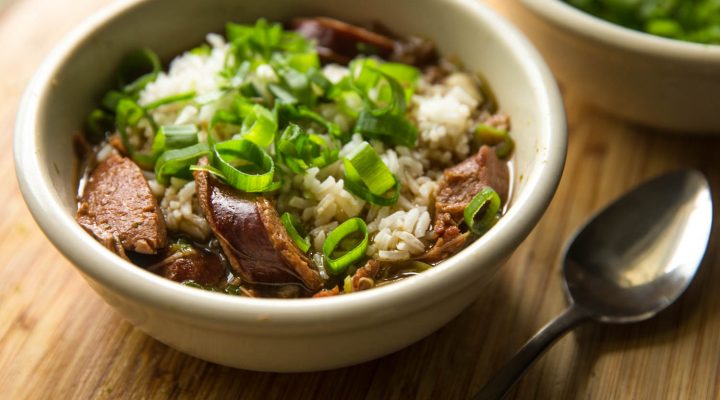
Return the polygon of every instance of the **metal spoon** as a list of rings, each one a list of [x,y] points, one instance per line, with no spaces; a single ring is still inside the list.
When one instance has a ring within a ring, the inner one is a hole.
[[[713,211],[711,194],[707,180],[698,171],[678,171],[663,175],[645,183],[620,198],[596,215],[579,231],[566,248],[563,263],[564,286],[569,302],[568,308],[539,331],[481,390],[474,400],[500,399],[543,351],[569,330],[584,321],[591,320],[606,323],[624,323],[641,321],[652,317],[675,301],[685,290],[693,279],[705,252],[711,231]]]

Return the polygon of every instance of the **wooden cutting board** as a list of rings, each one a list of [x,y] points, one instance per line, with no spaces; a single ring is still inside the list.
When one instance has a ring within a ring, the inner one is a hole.
[[[0,11],[0,202],[3,214],[0,220],[0,399],[138,398],[367,399],[468,399],[497,368],[514,353],[521,344],[565,305],[556,261],[566,238],[595,210],[648,177],[683,166],[701,169],[711,181],[716,206],[720,184],[720,138],[685,138],[669,136],[627,124],[584,106],[572,89],[572,82],[562,82],[569,121],[569,150],[566,169],[556,196],[540,224],[502,269],[497,283],[451,323],[418,343],[389,356],[354,367],[320,373],[274,374],[242,371],[211,364],[177,352],[134,329],[98,297],[36,227],[23,202],[15,180],[11,150],[14,116],[22,89],[49,49],[79,21],[110,1],[84,0],[13,0]],[[624,326],[585,325],[564,338],[530,369],[510,396],[517,399],[662,399],[720,399],[720,260],[716,217],[712,244],[697,279],[679,302],[650,322]]]

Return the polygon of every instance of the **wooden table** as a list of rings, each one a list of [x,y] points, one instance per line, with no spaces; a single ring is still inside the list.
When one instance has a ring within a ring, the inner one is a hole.
[[[556,262],[564,241],[591,213],[646,178],[679,167],[695,167],[705,172],[713,185],[715,203],[720,206],[720,139],[672,137],[629,125],[583,106],[572,90],[572,82],[563,82],[570,129],[568,162],[557,194],[540,224],[504,267],[496,284],[450,324],[415,345],[384,358],[349,368],[320,373],[274,374],[242,371],[211,364],[174,351],[135,329],[111,310],[89,287],[71,265],[54,248],[35,225],[22,200],[15,181],[11,151],[12,131],[19,96],[31,75],[51,47],[79,21],[109,1],[86,0],[14,0],[0,12],[0,202],[4,214],[0,221],[0,399],[136,398],[161,397],[197,398],[306,399],[467,399],[533,333],[565,306]],[[697,279],[678,303],[651,321],[628,326],[585,325],[562,340],[528,371],[511,396],[518,399],[621,399],[720,399],[720,262],[716,216],[712,244]]]

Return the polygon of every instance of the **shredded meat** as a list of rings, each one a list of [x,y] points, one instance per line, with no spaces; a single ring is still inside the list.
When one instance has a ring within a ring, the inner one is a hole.
[[[497,157],[492,147],[484,146],[477,153],[464,161],[444,171],[443,177],[438,186],[435,205],[435,213],[434,232],[441,237],[447,227],[459,225],[463,218],[464,209],[476,194],[486,187],[490,187],[496,191],[504,204],[507,198],[509,183],[509,174],[506,164]]]
[[[439,262],[447,258],[461,250],[464,246],[469,236],[469,232],[461,232],[457,226],[449,226],[444,232],[443,236],[439,237],[434,246],[418,260],[431,264]]]
[[[382,263],[373,259],[369,259],[363,267],[359,268],[352,277],[352,285],[353,291],[359,291],[369,289],[374,286],[374,282],[382,267]]]
[[[314,298],[329,297],[337,295],[341,294],[340,293],[339,288],[336,284],[332,289],[324,289],[312,296]]]
[[[393,54],[390,58],[391,61],[403,63],[420,67],[434,66],[438,63],[439,57],[434,43],[428,40],[414,36],[410,36],[404,40],[395,42],[396,44]]]
[[[444,171],[443,177],[438,186],[435,205],[435,216],[433,229],[438,238],[434,246],[421,259],[431,263],[438,262],[450,256],[463,248],[469,236],[467,232],[463,233],[458,226],[462,223],[464,210],[474,196],[486,187],[490,187],[497,192],[503,203],[507,200],[509,185],[509,172],[506,164],[497,157],[492,147],[484,146],[477,153],[464,161]]]
[[[163,216],[142,172],[136,164],[127,158],[112,154],[95,168],[86,184],[77,213],[77,219],[80,225],[107,247],[124,257],[126,251],[148,254],[154,254],[167,245],[167,232]]]
[[[175,257],[169,262],[164,264],[160,272],[162,276],[175,281],[180,282],[191,280],[197,283],[205,285],[214,285],[220,282],[225,275],[226,271],[221,258],[218,254],[199,248],[194,247],[194,251],[187,253],[183,253],[181,257]]]
[[[322,280],[318,272],[311,267],[311,261],[294,243],[283,226],[272,203],[266,197],[240,192],[218,181],[205,171],[195,171],[195,178],[199,203],[233,270],[249,283],[278,285],[283,284],[301,284],[314,293],[322,287]],[[206,163],[207,159],[200,162]]]

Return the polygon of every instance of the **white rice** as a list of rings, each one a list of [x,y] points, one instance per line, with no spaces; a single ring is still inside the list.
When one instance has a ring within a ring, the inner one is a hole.
[[[187,181],[176,178],[171,178],[170,185],[166,188],[153,179],[149,180],[151,189],[156,195],[160,194],[160,205],[167,227],[170,231],[186,233],[194,239],[201,241],[206,240],[210,234],[210,229],[207,221],[203,216],[196,196],[195,181]]]
[[[309,234],[313,249],[320,250],[329,232],[349,218],[360,217],[366,221],[371,239],[367,252],[368,256],[382,260],[405,260],[425,252],[434,239],[431,229],[431,214],[437,183],[443,168],[467,157],[470,151],[470,128],[479,117],[478,106],[483,101],[481,93],[470,75],[454,73],[439,85],[422,81],[409,104],[408,117],[418,125],[419,139],[415,150],[404,147],[387,148],[380,142],[370,142],[402,186],[398,203],[388,208],[370,205],[345,190],[343,164],[339,161],[322,169],[311,168],[287,181],[281,190],[277,203],[280,212],[289,211],[295,213],[310,227]],[[228,45],[220,35],[210,34],[206,38],[211,47],[210,55],[186,53],[173,60],[167,73],[162,73],[141,92],[139,103],[145,105],[166,97],[194,90],[200,100],[165,105],[151,111],[158,124],[198,124],[203,141],[208,123],[215,111],[225,106],[219,91],[224,79],[218,75],[224,66]],[[174,178],[167,188],[151,179],[149,185],[159,200],[167,226],[172,231],[185,233],[198,240],[207,239],[211,232],[198,206],[194,183]],[[341,112],[337,104],[321,104],[317,110],[322,116],[336,123],[346,132],[354,123],[353,118]],[[270,65],[260,65],[250,77],[262,95],[267,95],[267,83],[278,82],[278,76]],[[322,70],[327,79],[336,83],[349,73],[346,67],[330,63]],[[340,157],[345,156],[364,140],[357,133],[339,152]],[[97,158],[106,156],[110,150],[102,149]]]

